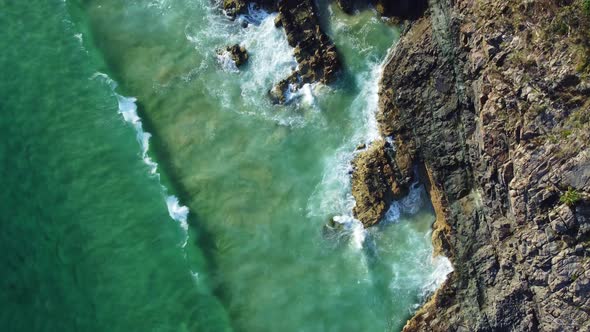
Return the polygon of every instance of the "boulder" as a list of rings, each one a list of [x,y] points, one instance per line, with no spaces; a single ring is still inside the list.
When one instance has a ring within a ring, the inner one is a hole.
[[[231,56],[232,59],[235,63],[237,67],[239,67],[246,63],[248,59],[248,53],[245,47],[238,45],[240,44],[234,44],[236,45],[229,46],[225,49]]]

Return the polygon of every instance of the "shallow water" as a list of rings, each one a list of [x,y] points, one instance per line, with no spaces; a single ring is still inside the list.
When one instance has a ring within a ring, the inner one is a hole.
[[[356,146],[378,138],[374,116],[381,65],[400,32],[382,23],[371,10],[348,17],[329,4],[319,3],[325,27],[338,47],[346,68],[333,86],[308,85],[293,94],[289,106],[272,105],[266,92],[296,66],[283,31],[274,27],[274,15],[254,10],[232,23],[210,0],[111,1],[53,1],[32,4],[2,4],[0,23],[7,28],[0,37],[0,64],[5,77],[0,83],[3,143],[0,147],[0,170],[6,183],[0,205],[3,217],[1,249],[12,254],[2,258],[2,307],[0,323],[9,330],[302,331],[397,331],[449,269],[444,259],[433,260],[429,231],[434,218],[423,189],[416,185],[409,198],[395,204],[382,225],[365,232],[350,214],[355,203],[350,193],[349,166]],[[239,70],[216,51],[235,42],[244,45],[251,55],[248,64]],[[339,232],[324,232],[323,227],[332,216],[344,224]],[[242,19],[250,23],[242,29]]]

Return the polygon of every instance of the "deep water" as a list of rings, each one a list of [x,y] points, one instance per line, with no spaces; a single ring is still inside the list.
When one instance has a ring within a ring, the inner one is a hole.
[[[351,215],[354,200],[350,192],[350,163],[357,145],[379,139],[374,116],[382,64],[399,36],[399,29],[385,24],[370,10],[349,17],[332,5],[319,1],[324,26],[340,51],[345,68],[333,86],[309,85],[291,95],[287,106],[272,105],[266,92],[297,65],[283,31],[274,27],[274,15],[255,10],[233,22],[223,15],[217,4],[207,0],[58,0],[0,1],[0,174],[3,185],[0,195],[0,329],[8,331],[398,331],[429,293],[443,280],[450,267],[445,259],[432,259],[430,228],[435,216],[422,187],[416,185],[408,198],[394,204],[381,226],[365,231]],[[245,46],[251,55],[248,64],[239,70],[218,50],[235,43]],[[333,217],[342,225],[338,231],[323,227]]]

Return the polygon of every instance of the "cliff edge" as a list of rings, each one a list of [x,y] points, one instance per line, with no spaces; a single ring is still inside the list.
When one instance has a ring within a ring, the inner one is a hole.
[[[353,193],[357,199],[356,216],[368,226],[391,204],[394,191],[400,193],[417,175],[426,185],[436,211],[433,239],[437,251],[451,259],[455,270],[443,285],[406,325],[403,331],[557,331],[590,330],[590,78],[590,3],[585,0],[493,1],[432,0],[426,15],[408,26],[385,67],[380,89],[380,109],[377,116],[382,136],[394,144],[392,149],[380,143],[357,155],[353,177]],[[366,199],[372,188],[381,188],[374,199]],[[377,165],[372,176],[365,165]],[[354,186],[355,176],[361,183]],[[380,157],[382,161],[366,159]]]

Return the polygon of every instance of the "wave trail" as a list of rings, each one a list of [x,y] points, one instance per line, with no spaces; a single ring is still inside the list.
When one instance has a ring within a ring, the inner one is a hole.
[[[122,115],[124,121],[132,125],[136,133],[136,137],[141,149],[141,156],[144,163],[148,166],[150,174],[158,178],[160,182],[160,175],[157,171],[158,164],[152,160],[148,153],[149,151],[149,141],[152,135],[144,130],[141,119],[137,112],[136,98],[123,96],[116,92],[117,87],[117,83],[106,74],[97,72],[90,79],[98,79],[104,82],[110,87],[118,102],[118,113]],[[166,197],[166,204],[168,211],[170,217],[178,223],[184,232],[184,243],[180,246],[185,247],[188,240],[188,217],[189,211],[188,207],[181,205],[178,198],[173,195],[168,195],[168,190],[165,186],[161,185],[163,191]]]

